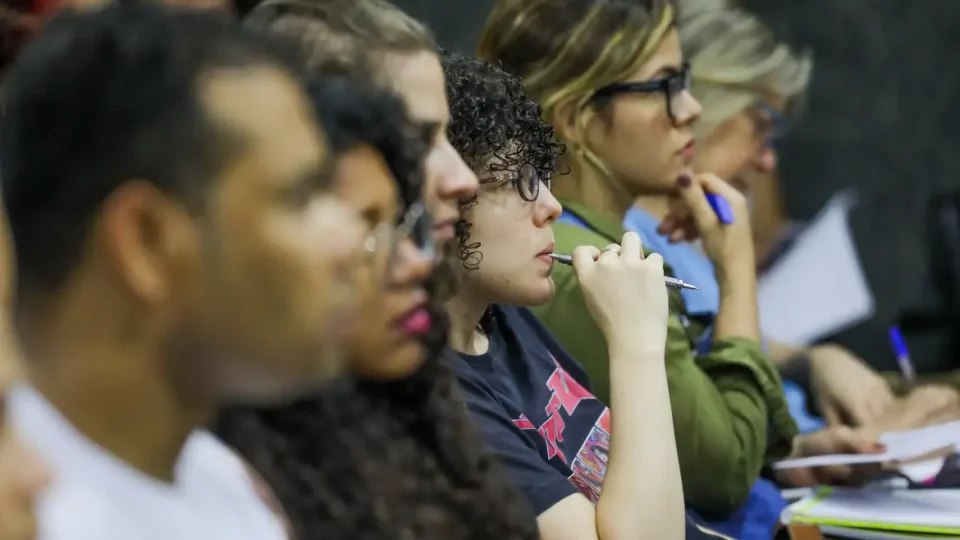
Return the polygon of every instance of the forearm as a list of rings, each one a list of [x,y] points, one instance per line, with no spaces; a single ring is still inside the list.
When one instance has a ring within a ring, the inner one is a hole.
[[[609,460],[603,488],[597,507],[597,531],[601,540],[638,539],[683,539],[685,525],[683,492],[671,411],[669,390],[664,365],[663,353],[637,352],[629,346],[613,345],[610,356],[612,429]]]
[[[790,362],[796,359],[806,352],[806,349],[793,346],[778,342],[767,341],[765,344],[769,359],[777,368],[781,370],[788,366]]]
[[[732,337],[742,337],[758,342],[760,338],[756,279],[752,256],[740,261],[725,272],[718,269],[718,279],[720,287],[720,303],[714,330],[714,340],[720,340]]]

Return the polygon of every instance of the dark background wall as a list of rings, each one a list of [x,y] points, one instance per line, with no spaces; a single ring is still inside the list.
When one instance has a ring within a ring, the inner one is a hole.
[[[804,118],[784,145],[781,166],[788,213],[795,219],[810,219],[835,191],[852,185],[858,190],[861,202],[850,218],[856,239],[877,303],[876,319],[835,337],[880,367],[894,369],[895,363],[886,338],[886,325],[896,322],[903,309],[932,302],[923,225],[929,200],[941,191],[960,188],[960,0],[746,0],[746,6],[762,16],[786,40],[812,48],[817,64]],[[395,0],[398,5],[430,24],[442,45],[467,52],[472,51],[492,0]],[[960,362],[946,353],[944,335],[908,335],[917,364],[960,367]]]

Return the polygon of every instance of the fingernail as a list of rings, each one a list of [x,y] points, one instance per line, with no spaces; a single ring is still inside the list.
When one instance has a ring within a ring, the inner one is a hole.
[[[885,452],[886,450],[886,446],[878,443],[873,445],[873,450],[876,452]]]
[[[691,186],[692,182],[690,176],[684,174],[678,177],[677,182],[682,188],[687,188]]]

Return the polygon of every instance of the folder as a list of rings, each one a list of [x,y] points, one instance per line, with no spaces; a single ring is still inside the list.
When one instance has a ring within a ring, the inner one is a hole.
[[[960,538],[960,489],[938,490],[933,489],[905,490],[887,489],[821,488],[818,492],[791,505],[783,511],[782,522],[818,525],[824,534],[848,538],[885,540],[923,538]]]

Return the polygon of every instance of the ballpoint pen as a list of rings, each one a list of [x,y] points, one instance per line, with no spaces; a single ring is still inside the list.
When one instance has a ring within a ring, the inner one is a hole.
[[[896,356],[897,362],[905,382],[908,386],[913,384],[916,375],[914,367],[912,363],[906,342],[898,326],[891,326],[889,329],[889,335],[892,347]]]
[[[701,290],[700,288],[678,279],[667,276],[664,277],[666,286],[679,289]],[[556,261],[569,266],[572,266],[572,257],[568,255],[553,253],[549,256]]]

